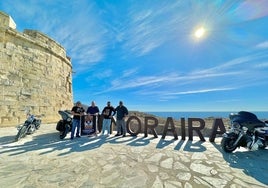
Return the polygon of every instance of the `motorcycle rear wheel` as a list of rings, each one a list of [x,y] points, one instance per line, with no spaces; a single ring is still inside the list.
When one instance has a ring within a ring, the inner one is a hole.
[[[234,151],[237,147],[238,146],[234,146],[235,140],[230,138],[224,137],[223,137],[221,142],[221,146],[224,151],[228,153],[230,153]]]
[[[15,138],[15,141],[17,141],[24,137],[25,137],[27,131],[27,127],[26,126],[22,126],[18,133],[17,134]]]

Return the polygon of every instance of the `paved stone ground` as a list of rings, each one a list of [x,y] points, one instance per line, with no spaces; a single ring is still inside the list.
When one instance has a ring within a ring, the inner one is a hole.
[[[63,187],[79,187],[84,188],[91,187],[96,188],[109,187],[120,188],[131,187],[143,188],[146,187],[165,188],[181,187],[188,188],[217,187],[215,188],[226,187],[236,188],[241,187],[268,187],[268,154],[267,149],[253,152],[250,152],[244,149],[239,149],[235,152],[231,154],[224,153],[219,147],[221,138],[217,138],[215,143],[210,143],[206,137],[207,142],[200,142],[196,136],[193,141],[174,140],[168,135],[164,141],[160,136],[156,139],[150,134],[145,139],[142,133],[136,137],[127,136],[126,138],[109,136],[111,137],[101,136],[91,138],[84,136],[70,141],[69,134],[65,140],[59,140],[59,134],[55,129],[55,124],[43,124],[40,129],[32,135],[28,135],[18,142],[13,142],[17,131],[14,127],[0,129],[0,187],[8,188],[9,187],[37,188],[42,187],[46,188]]]

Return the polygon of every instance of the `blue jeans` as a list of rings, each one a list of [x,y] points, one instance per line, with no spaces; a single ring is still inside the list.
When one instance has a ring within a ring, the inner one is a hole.
[[[102,132],[103,135],[105,132],[105,130],[107,130],[107,134],[110,134],[110,131],[111,119],[103,119]]]
[[[76,128],[76,136],[79,136],[80,128],[81,127],[80,120],[78,119],[73,119],[72,126],[71,134],[71,138],[75,137],[74,136],[75,130]]]

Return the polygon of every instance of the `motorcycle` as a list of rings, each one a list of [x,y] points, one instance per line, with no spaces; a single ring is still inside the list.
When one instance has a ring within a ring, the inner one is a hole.
[[[66,110],[62,111],[63,110],[59,110],[58,113],[61,115],[62,119],[57,123],[56,130],[58,130],[60,133],[60,139],[64,139],[69,132],[71,131],[72,125],[72,116],[70,111]]]
[[[28,113],[27,112],[27,116],[26,120],[23,125],[17,126],[18,132],[15,138],[15,141],[17,141],[26,136],[26,134],[32,134],[37,130],[40,128],[41,124],[41,117],[45,116],[43,115],[35,115]]]
[[[244,147],[251,151],[254,151],[260,149],[264,149],[268,144],[268,121],[264,121],[264,122],[258,119],[256,115],[250,112],[242,111],[241,111],[237,113],[231,113],[229,116],[231,126],[228,132],[224,133],[221,142],[221,148],[226,152],[230,153],[232,152],[239,147]]]

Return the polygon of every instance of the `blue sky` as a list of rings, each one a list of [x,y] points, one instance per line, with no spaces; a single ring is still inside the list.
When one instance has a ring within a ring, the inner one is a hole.
[[[73,71],[73,87],[74,101],[79,100],[88,105],[93,99],[101,109],[109,99],[115,107],[121,99],[130,110],[147,111],[237,111],[241,110],[256,111],[268,111],[268,0],[163,0],[45,0],[14,0],[0,2],[0,9],[11,16],[17,25],[17,30],[21,32],[25,29],[32,29],[37,30],[49,36],[61,44],[72,59]],[[203,28],[204,35],[198,37],[194,34],[198,28]]]

